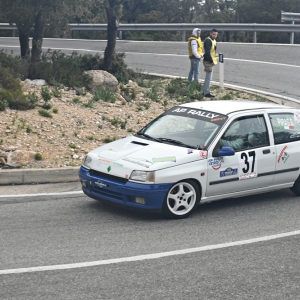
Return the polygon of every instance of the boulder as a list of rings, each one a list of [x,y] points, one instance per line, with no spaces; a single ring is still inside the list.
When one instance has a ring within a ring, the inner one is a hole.
[[[90,71],[85,71],[85,74],[87,74],[92,77],[92,81],[89,86],[92,92],[93,90],[94,92],[97,87],[98,86],[109,87],[116,91],[118,90],[118,85],[119,83],[115,76],[105,71],[101,70],[88,70]]]
[[[35,161],[35,155],[36,153],[32,151],[18,150],[9,153],[7,157],[7,165],[11,166],[12,167],[20,167],[25,166]]]
[[[35,79],[33,80],[27,79],[23,82],[28,85],[43,86],[47,84],[45,80],[43,79]]]

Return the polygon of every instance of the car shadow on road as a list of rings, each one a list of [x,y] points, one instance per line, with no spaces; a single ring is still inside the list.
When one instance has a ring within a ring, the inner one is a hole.
[[[207,217],[220,213],[225,214],[237,214],[249,212],[249,210],[256,211],[265,209],[269,211],[272,211],[290,202],[290,200],[299,201],[295,195],[288,189],[284,189],[284,190],[236,198],[231,198],[199,205],[191,216],[186,220],[203,218],[203,214]],[[108,202],[91,200],[87,198],[88,202],[83,206],[104,218],[108,218],[109,219],[114,218],[119,221],[124,220],[147,221],[147,222],[158,221],[163,221],[169,222],[173,220],[177,222],[180,220],[168,219],[162,214],[130,209],[125,207],[121,207]],[[289,201],[286,201],[288,197]]]

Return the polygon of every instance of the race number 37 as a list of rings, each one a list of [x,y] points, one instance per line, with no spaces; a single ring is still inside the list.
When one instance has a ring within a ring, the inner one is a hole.
[[[256,155],[255,151],[251,151],[247,152],[242,152],[240,156],[239,165],[239,178],[240,180],[253,178],[257,177],[257,168],[255,159]]]

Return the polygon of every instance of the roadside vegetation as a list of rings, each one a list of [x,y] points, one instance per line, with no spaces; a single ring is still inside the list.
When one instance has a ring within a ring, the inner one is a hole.
[[[108,88],[99,87],[94,91],[91,99],[86,103],[81,103],[81,97],[86,95],[91,78],[83,71],[95,69],[100,69],[103,60],[99,54],[93,55],[88,54],[84,55],[80,55],[74,51],[71,55],[67,55],[59,51],[54,51],[48,50],[44,55],[38,71],[38,78],[43,79],[47,82],[48,86],[42,87],[39,95],[34,92],[30,92],[25,95],[22,90],[20,81],[26,79],[26,73],[27,61],[17,56],[13,56],[2,51],[0,53],[0,111],[4,111],[7,108],[18,110],[29,110],[39,106],[39,114],[45,117],[52,118],[51,109],[53,113],[59,113],[57,109],[52,107],[50,100],[54,97],[60,100],[61,96],[60,88],[66,87],[77,91],[78,96],[72,100],[74,104],[80,104],[87,108],[93,108],[94,104],[100,100],[106,102],[113,103],[117,100],[116,92]],[[147,101],[139,104],[138,111],[150,109],[151,102],[160,102],[166,108],[169,99],[175,100],[179,103],[183,103],[203,100],[202,89],[202,84],[194,81],[189,83],[186,79],[180,78],[176,78],[168,81],[149,76],[138,70],[134,71],[128,68],[124,62],[125,54],[117,54],[116,59],[113,63],[112,73],[118,80],[120,84],[120,93],[124,99],[121,105],[125,105],[130,102],[136,100],[137,90],[126,86],[129,80],[135,81],[139,87],[144,88]],[[239,92],[230,90],[225,93],[216,87],[212,87],[217,95],[216,99],[230,100],[239,98]],[[252,100],[267,101],[261,97],[257,97]]]

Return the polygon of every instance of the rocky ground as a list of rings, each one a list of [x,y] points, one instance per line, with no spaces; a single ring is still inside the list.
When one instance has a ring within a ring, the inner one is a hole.
[[[95,102],[93,107],[89,108],[85,106],[93,96],[89,93],[83,96],[78,96],[76,91],[65,88],[60,90],[61,97],[54,97],[49,101],[53,107],[49,110],[53,118],[39,115],[40,106],[31,110],[23,111],[6,109],[0,113],[0,169],[17,167],[28,168],[55,168],[80,165],[86,153],[95,148],[111,140],[134,134],[150,121],[167,109],[177,104],[177,100],[166,96],[164,87],[171,79],[161,79],[158,94],[158,102],[152,101],[146,96],[149,89],[140,87],[135,82],[129,82],[127,87],[135,91],[135,100],[125,100],[119,93],[114,104],[102,101]],[[256,95],[240,92],[236,93],[215,88],[214,92],[219,100],[230,92],[236,98],[257,99]],[[24,93],[35,92],[40,98],[39,106],[44,103],[41,97],[41,87],[23,83],[22,82]],[[9,154],[14,152],[25,153],[17,163],[10,162]],[[201,101],[210,101],[208,98]]]

